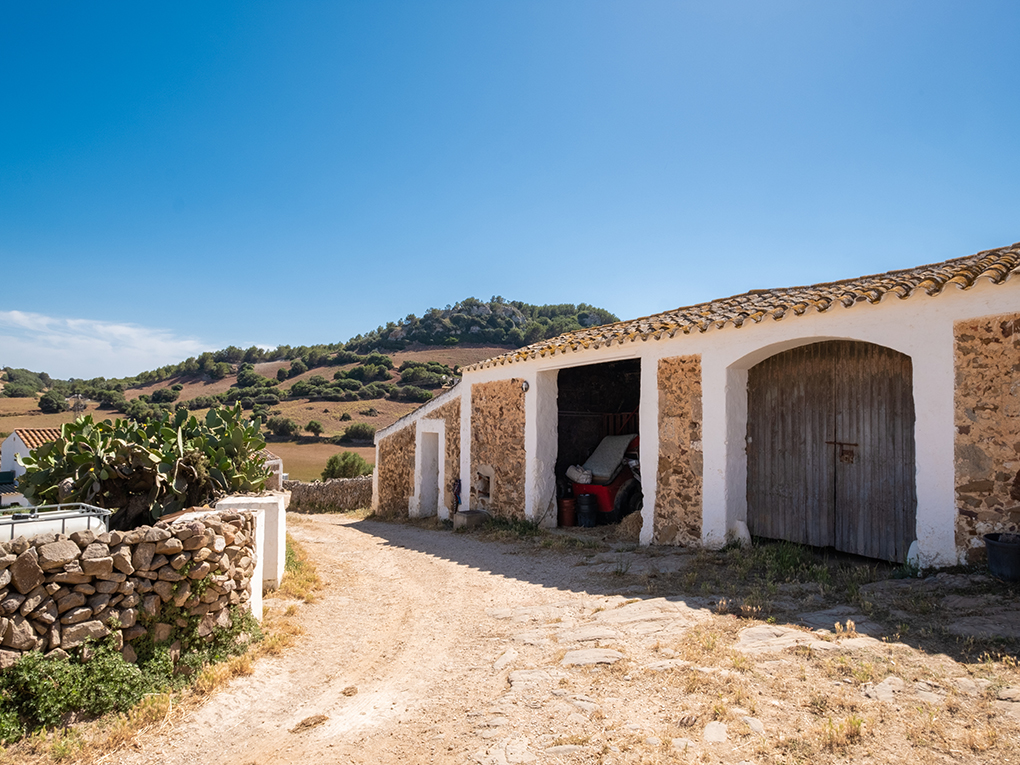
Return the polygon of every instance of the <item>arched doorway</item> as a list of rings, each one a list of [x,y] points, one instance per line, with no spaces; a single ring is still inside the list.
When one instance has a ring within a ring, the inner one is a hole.
[[[912,365],[909,357],[885,347],[856,341],[826,341],[800,347],[769,357],[748,372],[747,476],[748,526],[753,535],[819,546],[891,561],[903,561],[915,536],[916,501]]]

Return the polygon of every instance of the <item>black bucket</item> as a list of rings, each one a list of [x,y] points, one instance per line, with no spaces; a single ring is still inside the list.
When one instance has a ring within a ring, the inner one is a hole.
[[[596,496],[589,494],[581,494],[576,497],[576,512],[577,524],[582,527],[589,528],[596,527],[598,509]]]
[[[994,533],[983,535],[986,546],[989,573],[1002,580],[1013,582],[1020,582],[1020,541],[1000,541],[1000,537],[1006,537],[1011,540],[1018,540],[1018,534],[1007,534]]]

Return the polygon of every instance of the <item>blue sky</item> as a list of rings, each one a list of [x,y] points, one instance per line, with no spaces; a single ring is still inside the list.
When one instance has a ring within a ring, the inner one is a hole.
[[[219,347],[338,342],[386,322],[465,298],[499,296],[535,303],[590,302],[629,318],[751,289],[834,280],[962,256],[1020,240],[1020,65],[1015,54],[1020,5],[1014,2],[424,2],[26,3],[0,0],[0,366],[27,367],[61,377],[131,374]]]

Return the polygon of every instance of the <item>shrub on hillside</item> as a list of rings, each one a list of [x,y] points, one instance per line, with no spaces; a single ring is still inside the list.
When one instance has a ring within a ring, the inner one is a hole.
[[[311,420],[305,427],[304,429],[316,437],[319,437],[325,431],[323,426],[318,420]]]
[[[373,441],[375,434],[375,428],[367,423],[354,423],[346,428],[342,437],[342,441],[346,443],[357,441]]]
[[[269,419],[266,424],[267,429],[276,436],[281,437],[287,437],[295,435],[300,429],[298,423],[292,419],[280,416],[276,416]]]
[[[373,465],[354,452],[345,451],[340,454],[332,455],[327,462],[326,467],[322,473],[322,480],[337,478],[353,478],[365,475],[370,475],[373,471]]]
[[[50,414],[59,413],[68,411],[69,407],[63,395],[51,390],[41,396],[39,400],[39,408],[42,412]]]
[[[163,388],[153,392],[149,398],[151,403],[171,403],[177,400],[179,393],[178,391],[171,388]]]
[[[237,374],[237,386],[241,388],[261,387],[276,386],[277,382],[256,373],[251,365],[242,365]]]
[[[7,383],[0,392],[0,395],[12,398],[34,398],[38,389],[28,385],[20,383]]]
[[[390,392],[389,397],[393,400],[400,400],[418,403],[427,402],[433,398],[433,394],[429,391],[410,385],[400,387],[396,388]]]
[[[288,376],[292,378],[309,371],[307,365],[300,359],[295,359],[291,364]]]

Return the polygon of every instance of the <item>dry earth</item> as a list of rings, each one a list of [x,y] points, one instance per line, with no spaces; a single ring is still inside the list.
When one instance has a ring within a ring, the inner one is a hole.
[[[835,610],[809,585],[786,588],[777,602],[805,612],[769,622],[718,613],[717,595],[655,597],[663,582],[680,582],[699,556],[681,551],[550,550],[520,543],[487,542],[470,535],[335,515],[290,517],[292,534],[313,554],[327,586],[317,603],[301,607],[306,634],[289,653],[260,662],[254,674],[234,682],[168,731],[139,738],[134,749],[112,755],[123,765],[150,763],[488,763],[845,762],[1007,763],[1020,761],[1020,676],[1008,655],[969,663],[904,642],[830,631],[856,616],[860,629],[885,630],[850,604]],[[913,618],[898,607],[915,603],[936,622],[945,620],[946,598],[955,598],[953,628],[1007,632],[1020,624],[1016,599],[982,604],[970,581],[944,576],[871,585],[868,597],[886,605],[871,610],[888,618]],[[827,631],[792,625],[798,621],[826,625]],[[967,585],[969,595],[952,594]]]

